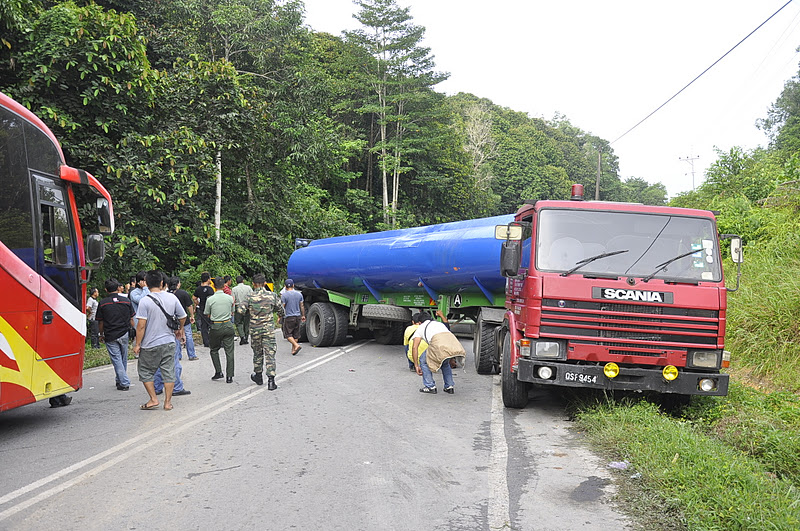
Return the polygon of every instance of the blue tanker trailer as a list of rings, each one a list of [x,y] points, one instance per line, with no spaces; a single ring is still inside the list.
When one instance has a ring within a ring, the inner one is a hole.
[[[309,342],[317,347],[342,344],[348,334],[361,337],[371,333],[381,344],[401,344],[404,327],[409,323],[412,310],[427,309],[444,311],[451,320],[471,319],[480,325],[475,328],[476,342],[480,343],[481,322],[501,322],[505,303],[505,279],[499,272],[501,241],[494,238],[495,226],[513,222],[513,215],[500,216],[390,231],[315,240],[293,252],[288,263],[288,275],[303,293],[307,310],[306,333]]]

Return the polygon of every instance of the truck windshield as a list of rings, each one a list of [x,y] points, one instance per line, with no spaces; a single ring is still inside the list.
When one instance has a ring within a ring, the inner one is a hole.
[[[612,276],[629,276],[693,282],[702,281],[720,281],[722,277],[715,226],[712,219],[664,214],[576,210],[572,209],[544,209],[539,213],[536,238],[535,264],[538,270],[572,274]]]

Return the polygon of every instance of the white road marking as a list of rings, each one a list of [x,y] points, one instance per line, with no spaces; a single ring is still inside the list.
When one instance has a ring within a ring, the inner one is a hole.
[[[488,523],[491,530],[511,529],[509,510],[509,492],[507,480],[508,450],[504,426],[504,409],[501,393],[501,379],[500,375],[494,375],[492,385],[492,403],[490,427],[491,445],[488,473],[488,480],[490,492],[488,510]]]
[[[0,522],[23,510],[62,492],[88,478],[92,477],[126,459],[144,450],[215,416],[266,391],[266,387],[248,387],[244,389],[146,432],[104,451],[0,497],[0,505],[5,504],[99,461],[98,465],[73,478],[8,508],[0,512]],[[369,341],[361,341],[346,348],[338,349],[285,371],[276,381],[289,380],[364,346]]]

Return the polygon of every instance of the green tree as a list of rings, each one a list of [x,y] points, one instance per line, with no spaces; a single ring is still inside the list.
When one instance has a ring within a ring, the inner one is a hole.
[[[382,181],[382,203],[384,210],[384,222],[396,226],[401,176],[411,169],[406,163],[408,152],[414,148],[414,134],[417,130],[419,115],[410,112],[431,87],[446,79],[446,75],[434,71],[434,62],[429,48],[421,46],[425,28],[411,23],[410,8],[400,8],[394,0],[355,0],[356,5],[361,9],[353,16],[366,28],[346,33],[348,40],[364,48],[375,59],[363,65],[367,70],[369,83],[376,98],[374,103],[363,106],[362,111],[374,114],[379,133],[379,140],[373,149],[379,153],[379,164]],[[391,176],[391,204],[389,200],[389,176]]]
[[[625,180],[622,184],[622,191],[624,195],[624,201],[652,205],[666,205],[667,195],[666,187],[662,183],[650,184],[642,178],[631,177]]]

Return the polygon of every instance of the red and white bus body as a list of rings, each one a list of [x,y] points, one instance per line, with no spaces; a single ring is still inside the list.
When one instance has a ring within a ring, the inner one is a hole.
[[[0,284],[4,292],[0,300],[0,412],[44,399],[51,399],[51,404],[59,405],[53,400],[81,387],[86,335],[86,284],[88,277],[87,260],[74,190],[74,186],[88,186],[98,197],[98,208],[102,202],[105,216],[101,231],[107,234],[113,232],[113,212],[110,194],[92,175],[65,165],[62,151],[55,137],[45,124],[27,109],[0,92],[0,182],[3,191],[0,197]],[[92,234],[93,244],[102,246],[102,237]],[[94,265],[103,259],[94,257]]]

